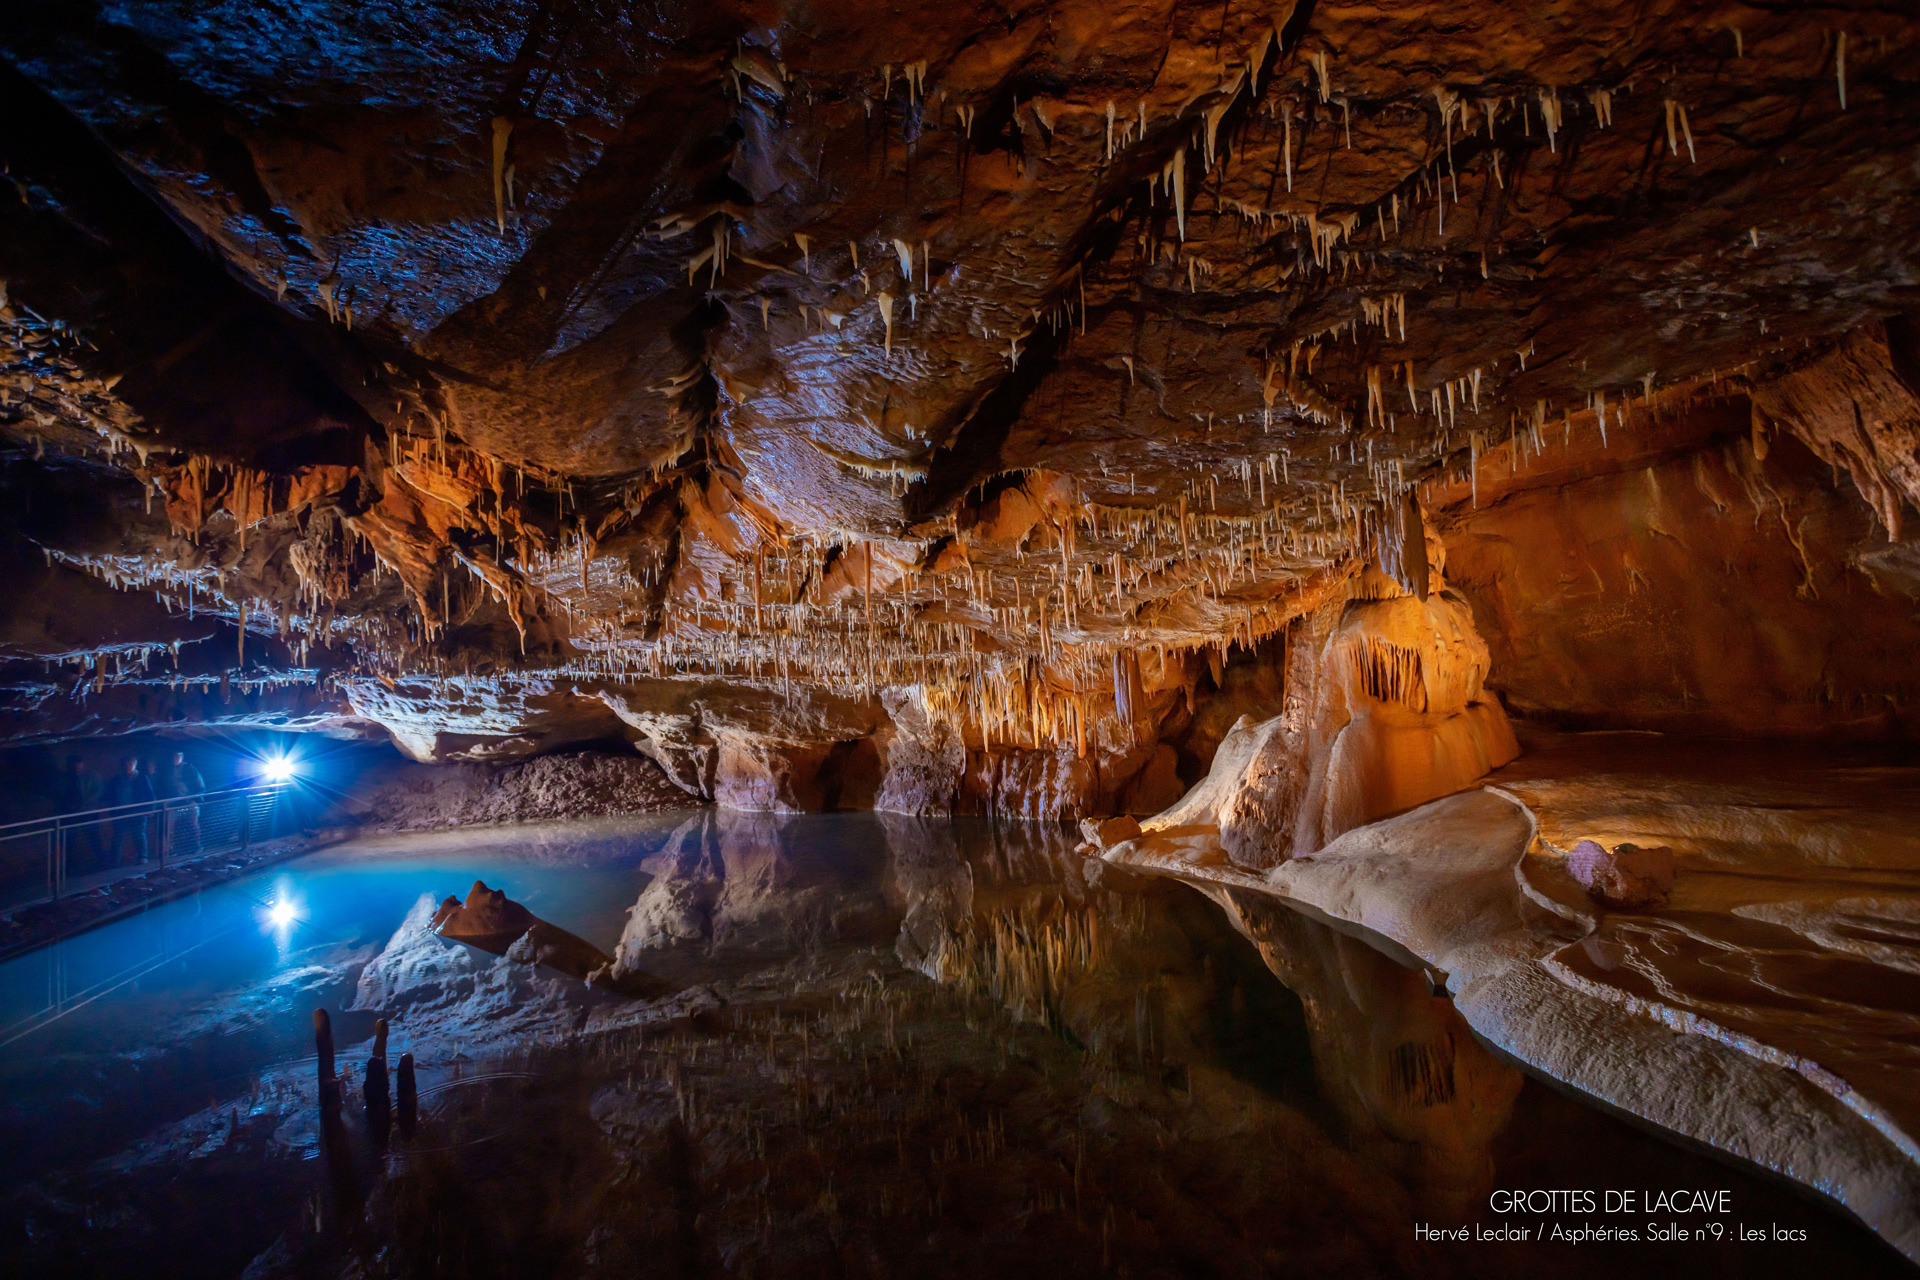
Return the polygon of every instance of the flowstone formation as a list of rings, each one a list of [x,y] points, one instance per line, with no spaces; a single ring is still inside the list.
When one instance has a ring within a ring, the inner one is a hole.
[[[0,202],[0,410],[8,565],[21,589],[0,633],[10,740],[242,722],[386,736],[417,761],[506,761],[609,736],[629,739],[687,791],[737,807],[1082,816],[1158,812],[1204,775],[1232,722],[1299,703],[1286,800],[1226,847],[1252,865],[1466,784],[1513,751],[1499,703],[1564,724],[1907,732],[1914,728],[1920,339],[1907,313],[1916,240],[1915,24],[1883,5],[1796,10],[1674,1],[1578,7],[1024,4],[509,8],[450,2],[399,9],[42,8],[0,31],[8,199]],[[1344,705],[1295,686],[1323,664]]]

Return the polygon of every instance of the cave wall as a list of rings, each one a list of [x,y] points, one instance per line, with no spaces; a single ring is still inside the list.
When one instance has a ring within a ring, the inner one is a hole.
[[[1115,691],[1090,692],[1096,711],[1085,739],[1050,743],[1045,732],[984,738],[978,728],[929,709],[923,693],[910,686],[885,688],[876,696],[735,680],[462,677],[340,680],[344,719],[383,731],[406,757],[422,763],[504,763],[585,743],[625,738],[692,798],[735,810],[798,813],[858,808],[921,816],[977,815],[1048,821],[1158,812],[1174,802],[1209,767],[1220,740],[1240,715],[1272,715],[1284,689],[1285,637],[1274,637],[1251,649],[1218,649],[1149,663],[1133,716],[1124,722],[1114,713]]]
[[[1737,398],[1682,411],[1661,431],[1674,448],[1638,448],[1619,440],[1612,464],[1594,457],[1575,469],[1549,460],[1509,481],[1483,484],[1479,504],[1457,503],[1444,513],[1451,579],[1468,602],[1492,658],[1489,684],[1521,717],[1573,728],[1629,728],[1698,733],[1835,734],[1858,738],[1910,737],[1920,726],[1920,543],[1896,541],[1845,472],[1822,463],[1796,434],[1757,432],[1750,403]]]

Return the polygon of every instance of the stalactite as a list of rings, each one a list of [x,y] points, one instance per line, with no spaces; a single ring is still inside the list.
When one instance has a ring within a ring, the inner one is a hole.
[[[503,117],[494,117],[491,123],[492,182],[496,208],[497,231],[504,236],[506,204],[504,176],[505,163],[513,122]]]

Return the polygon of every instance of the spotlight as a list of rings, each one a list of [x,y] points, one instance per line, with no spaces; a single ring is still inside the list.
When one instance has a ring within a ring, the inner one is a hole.
[[[262,766],[262,777],[270,783],[286,782],[298,775],[298,766],[291,758],[284,756],[267,759]]]
[[[296,913],[294,905],[289,901],[283,899],[270,905],[268,911],[269,919],[274,925],[283,927],[289,924],[294,920]]]

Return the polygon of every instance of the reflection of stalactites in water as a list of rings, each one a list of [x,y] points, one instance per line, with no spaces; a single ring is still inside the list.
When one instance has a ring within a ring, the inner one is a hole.
[[[397,1087],[397,1120],[402,1137],[412,1138],[416,1130],[418,1115],[418,1096],[414,1061],[412,1053],[403,1053],[399,1059]]]
[[[1151,991],[1143,990],[1136,993],[1134,1007],[1134,1042],[1138,1068],[1144,1070],[1153,1059],[1153,1027]]]
[[[1254,942],[1272,972],[1300,995],[1306,1008],[1320,1093],[1337,1110],[1350,1137],[1395,1170],[1426,1213],[1462,1213],[1493,1182],[1493,1140],[1507,1122],[1523,1077],[1476,1043],[1450,1000],[1433,994],[1426,976],[1357,940],[1257,895],[1232,890],[1218,899],[1237,928]]]
[[[1391,1048],[1388,1057],[1389,1078],[1402,1099],[1417,1107],[1428,1107],[1452,1102],[1455,1093],[1454,1074],[1455,1051],[1451,1034],[1432,1042],[1408,1041]]]
[[[1101,970],[1110,934],[1140,933],[1146,927],[1145,906],[1139,899],[1119,898],[1103,911],[1059,905],[1048,914],[1002,910],[981,921],[961,924],[940,954],[940,979],[1001,1004],[1019,1019],[1058,1030],[1064,1027],[1060,1002],[1070,982]]]
[[[352,1144],[335,1093],[335,1103],[321,1107],[321,1145],[331,1184],[335,1226],[340,1235],[351,1238],[358,1235],[362,1224],[365,1202],[359,1174],[355,1166]]]

